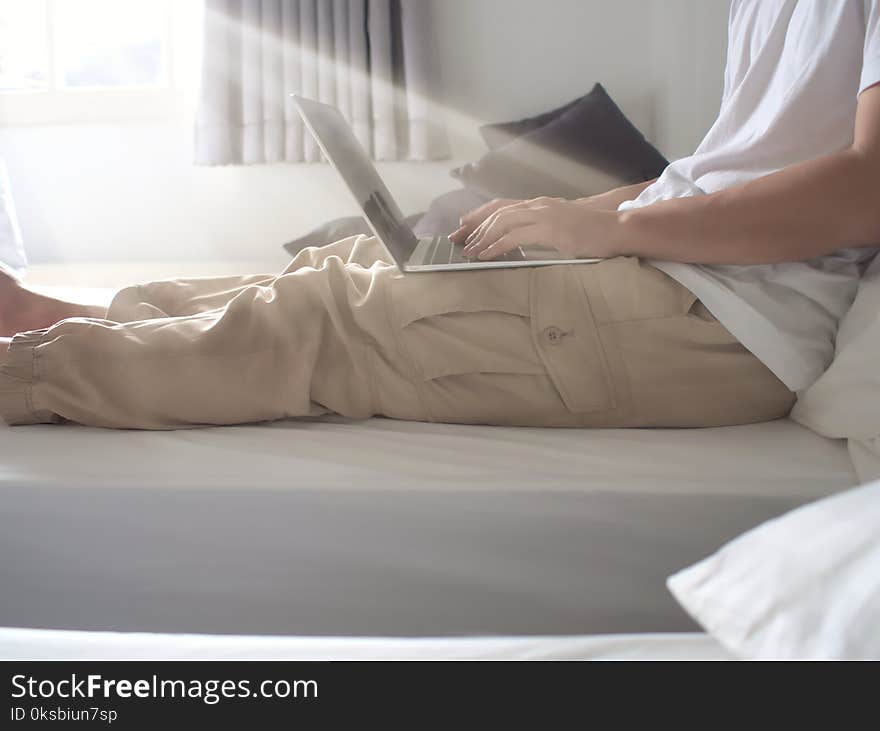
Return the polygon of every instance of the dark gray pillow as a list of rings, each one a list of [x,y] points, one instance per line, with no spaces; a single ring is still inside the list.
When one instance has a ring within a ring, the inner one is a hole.
[[[488,153],[478,161],[452,171],[452,175],[470,189],[491,198],[496,197],[526,199],[541,196],[575,198],[597,194],[614,187],[645,181],[659,176],[669,163],[643,136],[611,99],[601,84],[596,84],[590,93],[572,103],[548,123],[527,133]],[[512,124],[508,131],[522,125],[521,121]]]
[[[583,96],[553,110],[528,118],[507,122],[483,125],[479,129],[480,134],[490,150],[497,149],[519,137],[545,126],[556,119],[581,101]]]

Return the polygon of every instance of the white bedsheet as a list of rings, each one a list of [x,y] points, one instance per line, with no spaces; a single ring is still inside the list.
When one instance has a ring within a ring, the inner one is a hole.
[[[624,660],[632,659],[679,660],[731,659],[731,655],[707,635],[696,633],[591,636],[430,638],[231,636],[206,635],[59,631],[0,628],[0,660],[276,660],[283,661],[388,660]]]
[[[571,430],[495,428],[405,423],[379,419],[358,423],[332,419],[162,433],[109,431],[72,426],[17,427],[0,433],[0,626],[243,635],[451,636],[570,635],[688,632],[698,629],[665,590],[665,576],[707,555],[744,530],[803,503],[857,483],[845,446],[786,421],[751,426],[700,430]]]
[[[101,486],[119,489],[149,486],[156,490],[186,487],[209,490],[254,488],[284,490],[314,487],[323,490],[481,491],[530,493],[546,491],[728,496],[811,500],[857,483],[844,442],[822,438],[788,420],[748,426],[689,430],[591,430],[487,427],[401,422],[382,418],[356,422],[332,417],[314,421],[285,421],[258,425],[161,432],[101,430],[70,425],[21,427],[0,431],[0,484]]]

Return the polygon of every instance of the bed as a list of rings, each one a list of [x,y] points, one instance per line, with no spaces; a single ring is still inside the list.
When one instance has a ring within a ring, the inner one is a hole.
[[[689,618],[664,587],[667,575],[698,560],[753,525],[858,483],[844,443],[821,437],[789,420],[747,426],[694,430],[581,430],[481,427],[330,418],[169,432],[109,431],[72,425],[23,427],[0,430],[0,657],[270,657],[303,658],[470,657],[497,658],[726,657],[726,653]]]
[[[693,632],[698,629],[665,590],[665,576],[703,557],[745,529],[799,505],[857,483],[845,447],[785,420],[761,425],[701,430],[590,431],[492,428],[402,423],[377,418],[361,423],[330,419],[164,433],[114,432],[75,426],[15,428],[1,433],[0,626],[97,631],[322,637],[567,636]]]

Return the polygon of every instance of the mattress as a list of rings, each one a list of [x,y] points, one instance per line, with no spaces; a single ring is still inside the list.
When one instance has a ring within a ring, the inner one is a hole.
[[[697,430],[571,430],[486,427],[328,419],[170,432],[111,431],[74,426],[17,427],[0,432],[0,626],[75,630],[246,635],[413,637],[578,635],[694,632],[697,628],[665,589],[665,576],[707,555],[740,532],[796,506],[857,484],[845,444],[820,437],[788,420],[750,426]]]
[[[94,632],[0,628],[0,660],[266,660],[289,661],[378,660],[621,660],[629,659],[706,660],[732,659],[731,655],[709,636],[701,633],[683,633],[595,636],[423,638],[253,636]]]

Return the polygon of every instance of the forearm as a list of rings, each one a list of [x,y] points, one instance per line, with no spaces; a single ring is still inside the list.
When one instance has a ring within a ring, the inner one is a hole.
[[[627,186],[617,188],[598,195],[578,199],[574,202],[593,210],[616,211],[619,205],[625,201],[634,199],[640,195],[642,191],[654,183],[656,179]]]
[[[753,181],[709,195],[671,200],[617,214],[613,247],[615,253],[662,260],[696,263],[756,264],[804,260],[823,255],[847,246],[855,247],[880,243],[880,194],[877,165],[873,158],[854,148],[791,167]]]

